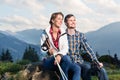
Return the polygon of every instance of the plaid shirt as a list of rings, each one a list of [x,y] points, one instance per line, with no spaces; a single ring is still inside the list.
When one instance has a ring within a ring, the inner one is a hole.
[[[76,62],[81,63],[83,62],[83,60],[80,53],[81,49],[84,49],[86,52],[87,53],[90,55],[92,60],[98,61],[95,54],[94,53],[90,46],[88,45],[87,40],[83,33],[81,33],[77,31],[75,31],[75,35],[71,35],[67,34],[67,35],[68,40],[69,48],[68,56],[69,54],[73,62],[74,60],[75,64]]]

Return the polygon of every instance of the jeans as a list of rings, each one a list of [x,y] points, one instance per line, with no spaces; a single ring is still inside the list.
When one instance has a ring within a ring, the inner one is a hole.
[[[91,64],[88,62],[83,62],[82,64],[78,64],[81,68],[81,74],[82,80],[91,80],[91,76],[92,76],[91,72],[96,73],[97,73],[98,79],[101,80],[108,80],[108,78],[106,70],[103,68],[102,68],[99,70],[97,70],[91,69]]]
[[[82,80],[91,80],[91,76],[90,71],[91,67],[90,63],[86,62],[81,63],[83,64],[78,63],[78,64],[81,69],[81,76]]]
[[[98,73],[98,76],[99,80],[109,80],[107,74],[106,70],[103,68],[102,67]]]
[[[68,71],[71,69],[73,72],[73,76],[72,80],[80,80],[80,67],[76,64],[72,63],[69,57],[69,56],[66,55],[62,57],[61,60],[60,65],[67,78],[68,78]],[[55,61],[54,57],[51,57],[49,58],[45,60],[44,59],[43,66],[45,70],[48,70],[57,71],[58,69],[57,65],[54,65],[54,59]],[[63,80],[61,75],[60,80]]]

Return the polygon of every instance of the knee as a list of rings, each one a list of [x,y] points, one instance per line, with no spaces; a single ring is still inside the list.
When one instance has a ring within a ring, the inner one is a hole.
[[[69,62],[71,62],[71,60],[69,56],[67,55],[65,55],[62,57],[62,61]]]
[[[106,70],[103,68],[101,68],[100,71],[102,73],[106,73]]]
[[[81,70],[81,67],[79,65],[75,64],[74,65],[72,68],[74,72],[80,74]]]
[[[82,75],[81,74],[81,69],[78,65],[76,68],[76,72],[75,70],[76,74]]]
[[[91,67],[90,65],[86,65],[86,69],[88,70],[92,68]]]
[[[75,64],[74,69],[77,71],[81,71],[81,67],[79,65]]]
[[[91,69],[91,65],[86,63],[86,64],[83,65],[84,69],[89,70]]]

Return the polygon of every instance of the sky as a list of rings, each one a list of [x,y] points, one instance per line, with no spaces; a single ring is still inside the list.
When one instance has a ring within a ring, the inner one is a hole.
[[[111,23],[120,21],[120,0],[0,0],[0,30],[5,31],[10,31],[15,32],[24,30],[29,29],[43,29],[49,26],[49,20],[52,13],[57,12],[61,12],[65,15],[70,14],[74,14],[76,18],[77,22],[77,30],[84,32],[94,31],[106,25]],[[62,27],[66,28],[64,23],[63,23]]]

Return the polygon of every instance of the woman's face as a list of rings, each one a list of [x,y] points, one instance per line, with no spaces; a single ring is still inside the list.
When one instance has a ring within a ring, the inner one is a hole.
[[[52,20],[53,24],[54,25],[59,28],[62,24],[63,18],[63,16],[59,14],[58,14],[54,20]]]

